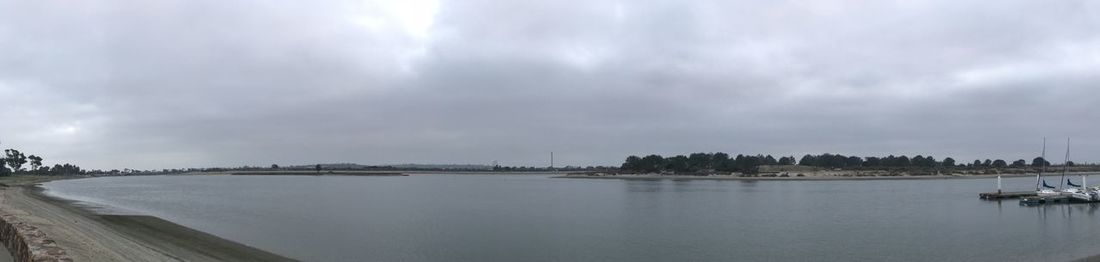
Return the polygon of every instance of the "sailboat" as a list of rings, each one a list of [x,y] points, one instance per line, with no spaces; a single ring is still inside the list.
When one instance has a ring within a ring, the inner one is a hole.
[[[1072,188],[1066,189],[1063,191],[1067,192],[1072,200],[1088,202],[1100,201],[1100,192],[1095,188],[1089,188],[1085,187],[1085,182],[1082,182],[1082,185],[1074,185],[1070,183],[1071,186],[1077,186],[1077,188]],[[1084,175],[1082,175],[1082,181],[1085,181]]]
[[[1040,158],[1042,162],[1038,163],[1041,167],[1037,173],[1036,180],[1036,188],[1037,196],[1042,197],[1053,196],[1057,196],[1061,194],[1060,192],[1053,190],[1057,187],[1050,186],[1043,180],[1041,178],[1042,173],[1046,170],[1047,163],[1045,156],[1046,148],[1046,139],[1044,136],[1043,142],[1043,146],[1042,153]]]
[[[1100,192],[1094,189],[1089,189],[1083,187],[1079,188],[1075,188],[1065,189],[1068,193],[1070,198],[1077,201],[1083,201],[1087,202],[1100,201]]]
[[[1090,202],[1100,200],[1100,192],[1096,189],[1090,189],[1086,187],[1087,183],[1085,175],[1082,175],[1082,184],[1080,185],[1074,184],[1070,179],[1066,179],[1065,175],[1068,170],[1068,163],[1070,139],[1067,137],[1067,147],[1066,156],[1063,165],[1062,178],[1070,188],[1061,189],[1061,191],[1068,195],[1071,200]]]
[[[1037,195],[1040,196],[1056,196],[1061,195],[1061,192],[1054,190],[1058,187],[1051,186],[1046,183],[1044,179],[1042,182],[1042,188],[1038,190],[1037,191]]]

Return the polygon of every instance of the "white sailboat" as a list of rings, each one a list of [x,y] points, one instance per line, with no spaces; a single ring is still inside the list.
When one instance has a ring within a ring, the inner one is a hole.
[[[1077,188],[1073,188],[1065,189],[1065,191],[1073,200],[1089,202],[1100,201],[1100,191],[1096,188],[1087,188],[1083,181],[1081,186]],[[1082,179],[1084,182],[1084,175],[1082,175]]]
[[[1056,196],[1060,195],[1062,193],[1055,191],[1053,186],[1047,185],[1045,181],[1041,179],[1042,172],[1044,172],[1048,162],[1045,157],[1046,147],[1046,139],[1044,136],[1043,143],[1043,147],[1040,159],[1043,161],[1038,163],[1041,167],[1037,173],[1036,180],[1036,187],[1037,195],[1041,197]]]
[[[1096,188],[1090,189],[1087,186],[1086,176],[1082,174],[1082,185],[1074,185],[1071,180],[1063,178],[1068,170],[1068,163],[1070,139],[1067,137],[1067,149],[1065,159],[1063,164],[1062,179],[1070,188],[1061,189],[1061,191],[1073,200],[1089,202],[1100,200],[1100,192]]]

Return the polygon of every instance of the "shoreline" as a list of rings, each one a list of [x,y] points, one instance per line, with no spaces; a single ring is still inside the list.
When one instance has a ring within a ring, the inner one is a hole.
[[[75,201],[48,195],[38,183],[54,180],[91,178],[87,177],[59,177],[55,178],[29,178],[25,181],[0,181],[0,209],[6,213],[15,215],[19,220],[37,227],[76,261],[296,261],[291,259],[151,216],[135,215],[102,215],[82,207]],[[550,178],[644,180],[716,180],[743,181],[841,181],[983,179],[1002,177],[1034,177],[1036,174],[1002,174],[996,175],[887,176],[877,177],[767,177],[632,175],[600,176],[574,175],[551,176]],[[1077,261],[1100,261],[1100,254],[1072,260]],[[1096,172],[1073,172],[1065,175],[1100,174]]]
[[[599,176],[579,175],[572,175],[554,176],[551,178],[584,179],[607,179],[630,180],[718,180],[741,181],[854,181],[877,180],[931,180],[954,179],[982,179],[995,178],[999,176],[1004,178],[1023,177],[1032,177],[1036,174],[989,174],[987,175],[943,175],[921,176],[817,176],[795,177],[750,177],[728,176],[687,176],[665,175],[603,175]],[[1099,174],[1100,172],[1074,172],[1065,175]]]
[[[407,176],[409,175],[399,172],[362,171],[325,171],[321,172],[313,171],[235,171],[231,172],[217,172],[213,174],[221,174],[242,176],[253,175],[280,176]]]
[[[36,185],[17,185],[0,188],[0,208],[20,221],[36,227],[76,261],[296,261],[289,258],[225,239],[152,216],[138,215],[102,215],[76,205],[76,201],[46,195],[44,189]]]

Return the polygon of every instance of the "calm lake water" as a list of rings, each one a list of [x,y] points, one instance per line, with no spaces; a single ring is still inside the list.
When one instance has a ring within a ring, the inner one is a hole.
[[[911,261],[1060,261],[1100,254],[1100,206],[1087,204],[1020,207],[1017,201],[992,202],[977,200],[977,193],[993,190],[993,179],[873,181],[645,181],[555,179],[539,175],[414,175],[406,177],[186,176],[112,177],[49,182],[44,185],[48,193],[106,208],[105,212],[151,215],[286,256],[308,261]],[[1005,179],[1006,188],[1027,188],[1034,183],[1033,178]]]

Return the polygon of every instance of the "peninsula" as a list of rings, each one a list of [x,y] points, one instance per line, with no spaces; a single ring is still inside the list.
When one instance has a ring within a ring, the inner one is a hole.
[[[774,157],[770,155],[739,155],[732,157],[727,153],[697,153],[668,157],[649,155],[644,157],[628,156],[618,170],[573,172],[561,177],[566,178],[652,179],[757,180],[820,180],[915,179],[972,178],[1003,176],[1026,176],[1044,170],[1064,170],[1071,173],[1100,172],[1100,165],[1090,164],[1077,164],[1071,161],[1054,165],[1041,157],[1034,158],[1030,163],[1022,159],[1011,162],[987,159],[966,163],[960,163],[950,157],[939,160],[932,156],[915,156],[911,158],[906,156],[863,157],[834,154],[806,155],[798,160],[792,156]]]

